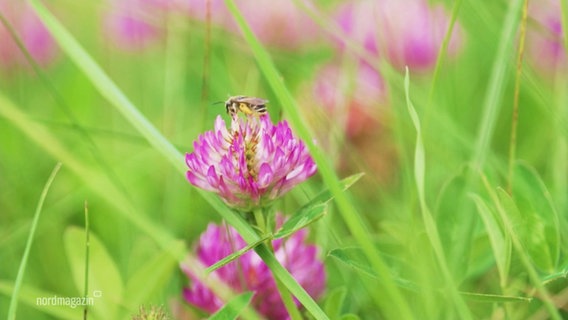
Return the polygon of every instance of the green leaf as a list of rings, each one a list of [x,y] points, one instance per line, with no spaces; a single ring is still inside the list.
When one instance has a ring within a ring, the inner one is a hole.
[[[331,250],[327,255],[336,259],[342,263],[354,269],[355,271],[371,277],[377,279],[380,277],[374,270],[369,263],[364,254],[361,248],[355,247],[347,247],[345,248],[339,248]],[[398,287],[413,291],[417,291],[419,286],[415,284],[408,280],[397,277],[391,275],[391,277]]]
[[[212,265],[206,269],[206,272],[210,273],[224,266],[229,263],[238,258],[247,252],[253,249],[264,242],[273,239],[273,234],[267,234],[258,240],[249,244],[243,248],[233,253]]]
[[[518,256],[525,271],[540,297],[539,299],[544,305],[548,312],[550,317],[554,319],[561,319],[560,313],[554,304],[551,296],[542,283],[535,267],[531,261],[529,256],[523,246],[519,237],[514,229],[513,223],[509,217],[508,213],[503,207],[496,192],[492,188],[487,178],[481,173],[481,177],[486,190],[493,202],[504,227],[505,233],[510,237],[514,251],[516,256]]]
[[[94,305],[89,307],[90,312],[95,314],[97,318],[104,319],[114,319],[119,306],[122,302],[122,298],[124,290],[122,280],[119,272],[112,258],[107,251],[103,243],[91,232],[90,235],[90,262],[89,286],[91,293],[88,297],[94,297],[95,301]],[[84,293],[85,247],[85,230],[78,227],[68,227],[64,234],[64,243],[66,254],[68,258],[73,279],[79,293]]]
[[[490,241],[500,278],[501,287],[505,287],[508,277],[510,265],[511,253],[511,244],[510,240],[506,240],[503,229],[495,218],[495,214],[491,210],[482,198],[477,195],[471,195],[471,197],[475,203],[478,210],[477,210],[483,222]]]
[[[141,305],[148,302],[148,299],[160,288],[164,286],[171,277],[172,273],[177,266],[176,260],[172,257],[171,253],[165,251],[161,251],[154,257],[146,262],[137,270],[133,274],[127,281],[124,292],[123,301],[126,306],[131,310],[135,310]],[[183,246],[183,243],[179,242],[178,245]],[[121,318],[126,318],[126,314]]]
[[[247,292],[237,296],[230,301],[208,319],[212,320],[231,320],[236,319],[246,306],[250,304],[253,294],[252,292]]]
[[[559,261],[560,240],[559,219],[558,214],[554,206],[550,195],[545,185],[534,168],[522,163],[516,163],[514,170],[513,191],[513,197],[518,208],[523,222],[525,231],[521,236],[521,240],[523,244],[527,249],[531,258],[537,267],[542,270],[549,273],[554,271]]]
[[[334,289],[330,292],[327,295],[324,306],[324,310],[328,316],[332,319],[338,319],[341,314],[341,309],[342,309],[347,292],[347,287],[339,287]]]
[[[341,320],[360,320],[360,317],[355,314],[345,314],[340,317]]]
[[[354,247],[347,247],[345,248],[339,248],[331,250],[328,255],[351,267],[357,271],[374,278],[378,278],[377,274],[370,265],[365,256],[360,248]]]
[[[274,236],[275,239],[283,238],[291,235],[301,229],[307,226],[323,217],[326,213],[327,205],[325,204],[318,204],[316,205],[302,208],[285,222],[282,227],[278,230]]]
[[[278,230],[274,236],[275,239],[283,238],[288,236],[305,227],[323,217],[326,213],[327,206],[326,205],[329,201],[333,200],[334,196],[330,190],[326,189],[314,197],[297,211],[294,215],[287,220],[282,227]],[[350,176],[340,181],[342,191],[349,189],[354,184],[365,174],[363,173],[359,173]]]

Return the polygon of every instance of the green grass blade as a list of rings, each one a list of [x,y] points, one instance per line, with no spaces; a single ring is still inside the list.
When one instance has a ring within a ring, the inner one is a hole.
[[[238,258],[247,252],[255,248],[255,247],[268,240],[273,240],[273,234],[266,234],[265,236],[254,242],[247,245],[241,249],[229,255],[215,263],[206,269],[206,272],[209,273],[213,272],[218,269],[224,266]]]
[[[443,248],[438,231],[436,223],[426,203],[425,192],[424,188],[425,184],[425,153],[420,123],[419,118],[410,99],[409,89],[410,81],[408,68],[406,68],[405,83],[405,92],[407,107],[416,131],[416,142],[414,164],[414,169],[415,179],[422,216],[428,238],[436,255],[437,261],[441,269],[452,300],[461,319],[472,319],[471,314],[464,301],[459,295],[456,285],[449,270]]]
[[[85,228],[85,252],[84,285],[83,296],[86,297],[88,296],[89,275],[90,255],[90,229],[88,209],[88,204],[86,200],[84,206]],[[86,320],[88,313],[88,307],[86,304],[84,307],[84,317]]]
[[[485,294],[465,292],[460,292],[460,294],[470,301],[482,302],[487,303],[502,303],[517,302],[530,303],[532,300],[532,298],[517,296],[507,296],[491,294]]]
[[[40,215],[48,192],[62,164],[61,163],[57,163],[46,183],[41,194],[32,222],[25,249],[18,270],[12,294],[8,311],[8,320],[15,320],[16,318],[18,300],[21,287],[27,264],[28,259],[36,229],[39,222]]]
[[[297,135],[304,141],[318,167],[318,171],[333,195],[340,212],[350,231],[366,254],[374,267],[381,276],[381,290],[372,290],[373,296],[378,304],[389,318],[395,318],[412,319],[413,315],[406,301],[390,276],[390,271],[387,265],[381,258],[376,249],[370,236],[353,204],[342,190],[341,184],[327,157],[313,141],[313,136],[301,117],[299,111],[299,107],[286,87],[266,50],[262,46],[247,24],[233,0],[226,0],[225,2],[240,28],[248,45],[251,49],[264,76],[273,90]]]
[[[490,144],[494,129],[499,113],[500,103],[504,94],[504,89],[506,82],[506,76],[511,67],[511,56],[519,22],[519,16],[521,9],[524,0],[515,0],[510,2],[508,11],[500,37],[498,50],[493,65],[488,87],[483,104],[481,123],[479,127],[477,140],[473,157],[474,165],[477,169],[482,167],[489,152],[490,148]]]

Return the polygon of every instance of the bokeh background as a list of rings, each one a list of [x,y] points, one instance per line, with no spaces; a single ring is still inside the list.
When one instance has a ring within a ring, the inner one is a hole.
[[[240,12],[276,66],[280,78],[297,103],[304,123],[340,178],[363,172],[364,176],[346,193],[377,251],[389,266],[390,274],[377,276],[332,201],[324,218],[310,226],[309,242],[318,245],[327,273],[326,291],[317,301],[332,318],[388,319],[404,304],[420,319],[457,319],[463,315],[453,303],[448,285],[460,291],[471,319],[539,319],[568,316],[566,217],[568,213],[568,117],[566,45],[562,16],[568,9],[559,0],[529,1],[524,16],[525,0],[451,0],[272,1],[234,0]],[[0,317],[7,315],[11,294],[42,189],[57,162],[64,164],[50,189],[37,226],[18,304],[18,319],[65,319],[80,316],[82,308],[37,306],[35,296],[82,296],[83,284],[85,205],[87,201],[92,242],[91,272],[104,277],[104,303],[93,306],[92,319],[124,319],[137,312],[139,305],[161,305],[173,319],[192,319],[206,316],[183,301],[181,291],[189,283],[176,261],[149,231],[132,222],[138,215],[190,249],[209,222],[220,222],[220,216],[178,170],[184,160],[175,168],[107,99],[99,83],[86,75],[85,62],[72,61],[26,1],[0,0]],[[228,121],[222,101],[235,94],[266,98],[272,121],[287,119],[287,112],[257,61],[258,48],[251,47],[223,0],[116,0],[82,1],[52,0],[41,2],[152,125],[182,153],[191,152],[198,135],[211,128],[218,114]],[[327,185],[317,174],[277,203],[278,210],[290,215]],[[407,93],[419,117],[424,148],[424,194],[417,191],[415,172],[416,128],[408,112]],[[404,301],[379,304],[392,298],[381,286],[385,275],[393,280]],[[432,236],[439,238],[445,256],[440,263]],[[410,90],[404,89],[405,67],[409,69]],[[429,230],[427,215],[431,216],[437,231]]]

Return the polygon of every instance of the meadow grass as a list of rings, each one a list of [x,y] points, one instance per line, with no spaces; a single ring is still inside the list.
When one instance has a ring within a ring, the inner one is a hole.
[[[381,142],[361,147],[342,133],[335,137],[345,151],[336,158],[316,139],[321,123],[308,121],[305,88],[313,80],[315,67],[333,56],[333,46],[312,47],[306,53],[271,49],[260,42],[234,0],[224,1],[243,37],[174,15],[168,18],[166,42],[139,53],[126,53],[101,45],[92,8],[104,9],[104,5],[82,5],[65,0],[46,4],[63,12],[56,16],[39,0],[29,0],[62,51],[57,65],[0,76],[0,262],[0,317],[11,319],[81,319],[84,307],[40,305],[37,298],[91,296],[102,293],[88,309],[88,319],[127,319],[143,305],[163,305],[169,314],[181,311],[196,316],[205,316],[183,302],[181,291],[189,282],[178,266],[188,264],[196,276],[228,304],[211,319],[262,318],[250,305],[251,292],[236,292],[208,273],[245,253],[243,249],[208,269],[197,260],[192,244],[209,222],[225,221],[237,231],[277,277],[283,294],[295,297],[304,307],[293,317],[315,319],[560,319],[568,316],[567,281],[568,146],[567,78],[564,72],[542,73],[523,59],[522,26],[536,23],[522,13],[527,0],[483,2],[470,0],[444,1],[452,19],[432,72],[399,69],[367,55],[357,43],[346,41],[346,67],[351,59],[364,59],[383,75],[389,103],[380,120]],[[185,178],[184,153],[193,151],[192,143],[204,130],[211,130],[216,114],[224,114],[224,107],[210,103],[226,99],[228,93],[267,97],[272,120],[286,119],[308,148],[317,165],[318,173],[275,204],[292,218],[279,232],[259,234],[242,215],[226,206],[215,194],[191,187]],[[321,247],[327,273],[327,288],[321,300],[312,299],[277,259],[266,240],[284,238],[304,227],[310,228],[310,239]],[[337,1],[326,1],[309,8],[295,1],[330,36],[346,38],[321,9],[333,7]],[[456,58],[445,55],[456,20],[465,30],[465,46]],[[37,196],[56,162],[64,163],[57,177],[49,179],[50,195]],[[89,259],[85,259],[85,201],[89,201]],[[566,26],[568,1],[561,0],[562,22]],[[386,169],[377,173],[372,167],[373,161],[383,161]],[[326,122],[330,136],[342,131]],[[368,146],[378,158],[366,160]]]

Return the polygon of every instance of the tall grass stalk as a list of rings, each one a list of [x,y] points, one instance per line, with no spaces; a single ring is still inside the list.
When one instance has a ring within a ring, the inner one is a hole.
[[[512,190],[514,174],[514,167],[516,156],[517,134],[519,107],[519,102],[520,88],[522,76],[522,68],[524,51],[528,13],[528,0],[525,0],[523,6],[518,51],[516,63],[516,69],[515,84],[513,106],[511,125],[511,130],[509,150],[509,166],[507,190],[512,195]]]
[[[61,162],[58,162],[49,177],[44,187],[37,205],[31,225],[23,256],[22,257],[16,278],[9,306],[7,320],[15,320],[16,318],[18,299],[24,276],[31,248],[39,220],[47,194],[54,180],[62,165]]]
[[[84,288],[84,297],[86,298],[88,295],[89,273],[89,266],[90,256],[89,258],[90,250],[90,241],[89,237],[90,231],[89,219],[88,208],[88,204],[85,200],[84,207],[85,229],[85,257]],[[88,308],[87,303],[84,307],[83,318],[85,320],[87,320]]]
[[[499,112],[500,105],[504,92],[504,88],[506,81],[506,76],[510,67],[510,56],[517,32],[517,28],[519,21],[519,13],[524,0],[513,0],[510,3],[499,40],[499,45],[497,54],[494,60],[490,79],[484,100],[483,106],[481,123],[478,130],[477,140],[474,151],[473,160],[474,166],[478,169],[482,168],[487,157],[490,152],[490,144]]]

